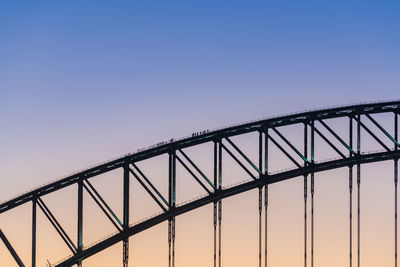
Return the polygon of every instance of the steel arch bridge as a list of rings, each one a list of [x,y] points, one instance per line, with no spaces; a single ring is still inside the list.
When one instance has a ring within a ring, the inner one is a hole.
[[[213,204],[214,254],[214,266],[221,266],[222,199],[254,189],[259,191],[259,266],[264,255],[266,267],[268,254],[267,245],[268,185],[296,177],[304,177],[304,265],[307,266],[308,258],[314,265],[314,173],[348,166],[350,202],[349,216],[350,236],[349,266],[352,266],[352,217],[353,171],[354,167],[357,199],[357,262],[360,263],[360,203],[361,165],[367,163],[392,160],[394,164],[395,224],[395,263],[397,267],[397,204],[398,160],[400,156],[398,133],[398,119],[400,111],[400,101],[361,104],[317,110],[264,119],[217,130],[200,132],[186,138],[165,142],[113,160],[58,180],[4,202],[0,204],[0,215],[17,207],[28,203],[32,205],[32,238],[31,266],[36,266],[36,236],[37,206],[41,210],[70,250],[72,254],[54,265],[59,267],[76,265],[81,266],[85,259],[119,242],[123,242],[123,266],[128,266],[129,237],[163,222],[168,221],[169,266],[174,266],[175,250],[175,217],[208,204]],[[77,184],[77,241],[73,241],[42,199],[46,194],[57,193],[60,189]],[[84,190],[89,194],[116,228],[116,233],[90,246],[83,246],[83,194]],[[123,169],[123,219],[119,218],[106,202],[90,181],[97,176],[118,169]],[[130,192],[129,185],[131,179],[136,179],[163,212],[134,225],[129,222]],[[168,196],[162,194],[138,166],[137,163],[160,155],[168,155]],[[176,169],[177,163],[181,165],[207,194],[188,203],[176,203]],[[205,173],[183,150],[210,142],[213,146],[212,177],[208,177]],[[227,155],[248,174],[250,180],[228,187],[222,187],[223,154]],[[232,137],[246,134],[254,131],[258,136],[258,162],[254,162],[232,141]],[[269,166],[271,144],[280,150],[296,167],[277,172],[271,172]],[[337,154],[338,158],[321,161],[315,160],[316,135]],[[283,126],[300,125],[303,129],[301,134],[302,150],[294,144],[279,130]],[[361,141],[362,133],[374,140],[383,150],[370,152],[362,150]],[[348,134],[348,138],[341,137],[336,128],[329,125],[329,119],[342,118],[348,120],[345,130]],[[0,228],[0,237],[19,266],[25,266],[17,252],[7,238],[5,233]],[[393,134],[389,131],[375,118],[376,114],[393,114]],[[311,238],[311,255],[307,255],[307,238]],[[262,213],[265,217],[265,236],[261,234],[262,226]],[[308,219],[307,204],[311,197],[311,213]],[[311,220],[311,233],[307,233],[307,219]],[[265,243],[265,250],[261,251],[263,238]],[[307,187],[309,177],[311,188]]]

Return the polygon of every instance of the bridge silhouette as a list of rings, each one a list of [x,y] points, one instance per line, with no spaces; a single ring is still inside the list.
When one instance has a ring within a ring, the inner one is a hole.
[[[304,112],[269,118],[209,131],[202,131],[185,138],[163,142],[60,179],[4,202],[0,204],[0,213],[7,217],[7,212],[22,205],[32,205],[32,221],[26,222],[30,224],[32,248],[31,255],[31,266],[36,266],[37,242],[36,232],[37,226],[37,207],[43,213],[72,254],[52,265],[58,267],[75,265],[82,266],[84,260],[113,245],[122,242],[122,266],[128,266],[129,256],[129,237],[151,228],[163,222],[168,222],[169,266],[175,266],[175,217],[209,204],[213,205],[213,258],[214,266],[222,266],[221,258],[222,250],[221,241],[223,204],[223,199],[252,190],[258,190],[258,261],[260,267],[263,261],[268,266],[268,185],[298,177],[304,177],[304,217],[298,220],[304,220],[304,260],[304,266],[314,266],[314,173],[348,167],[349,221],[349,267],[355,260],[360,267],[360,202],[361,169],[363,164],[385,161],[394,161],[393,185],[394,189],[394,262],[397,267],[397,214],[398,160],[400,155],[398,133],[398,119],[400,111],[400,101],[384,102],[352,105]],[[77,237],[75,242],[56,218],[43,199],[44,195],[54,194],[71,185],[77,185]],[[88,193],[117,231],[93,244],[84,246],[83,223],[83,191]],[[117,169],[123,170],[123,215],[120,219],[91,182],[99,176]],[[161,212],[151,217],[136,223],[130,223],[130,184],[132,179],[136,180],[159,207]],[[151,179],[138,164],[161,155],[168,155],[168,194],[162,193]],[[177,199],[177,165],[184,168],[190,176],[204,191],[205,195],[193,196],[192,200],[179,203]],[[212,163],[208,167],[211,176],[195,162],[186,150],[207,143],[213,146]],[[223,175],[224,157],[229,156],[244,172],[247,178],[239,183],[223,187],[223,180],[230,178]],[[232,138],[250,133],[257,134],[257,160],[252,159]],[[271,172],[272,146],[291,162],[291,168]],[[19,266],[26,266],[4,231],[0,228],[0,237],[14,259]],[[323,142],[338,157],[320,160],[316,159],[315,153]],[[367,151],[362,148],[361,136],[367,136],[379,146],[381,150]],[[302,128],[296,135],[296,143],[286,136],[282,129],[295,125]],[[379,114],[390,116],[393,124],[393,132],[389,130],[375,117]],[[345,124],[332,126],[330,122],[335,119],[347,120]],[[353,240],[353,223],[357,230],[357,240]],[[357,207],[356,219],[353,219],[353,204]],[[356,203],[352,202],[354,190],[356,195]],[[353,255],[353,246],[357,246],[356,255]],[[307,208],[309,201],[311,206],[310,213]],[[312,226],[308,233],[308,222]],[[322,141],[315,142],[317,137]],[[343,138],[343,132],[348,133]]]

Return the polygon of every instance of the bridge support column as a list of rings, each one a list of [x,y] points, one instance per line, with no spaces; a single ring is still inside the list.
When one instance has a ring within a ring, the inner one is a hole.
[[[219,212],[218,216],[219,226],[219,267],[223,266],[222,265],[222,258],[221,260],[222,254],[222,201],[220,198],[219,203],[218,212]],[[219,190],[222,190],[222,140],[220,140],[219,145],[219,159],[218,163],[219,167],[218,166],[219,174]]]
[[[352,200],[353,182],[353,167],[351,166],[349,166],[349,266],[352,267],[352,207]]]
[[[360,267],[360,185],[361,181],[360,170],[360,164],[357,164],[357,266]]]
[[[304,175],[304,267],[308,266],[307,265],[307,200],[308,192],[307,187],[308,183],[307,179],[307,175]],[[304,156],[307,157],[308,155],[308,125],[309,124],[305,123],[304,128]]]
[[[357,115],[357,158],[358,156],[357,165],[357,266],[360,267],[360,186],[361,180],[360,165],[359,158],[361,154],[361,143],[360,124],[361,120],[360,115]]]
[[[268,235],[268,230],[267,232],[268,226],[268,185],[267,183],[264,187],[264,204],[265,220],[264,225],[265,229],[264,230],[265,239],[264,250],[265,253],[264,258],[265,267],[267,267],[268,263]],[[268,129],[265,129],[265,136],[264,143],[265,141],[264,148],[264,173],[268,178]]]
[[[176,160],[175,151],[171,151],[169,154],[169,207],[170,211],[175,209],[176,203]],[[168,220],[168,233],[169,253],[169,266],[175,267],[175,217],[172,218]]]
[[[35,197],[32,201],[32,267],[36,267],[36,225],[37,219],[36,221],[37,215],[36,210],[36,199]]]
[[[353,226],[352,228],[353,215],[352,217],[353,209],[353,199],[352,195],[353,189],[353,165],[352,165],[350,166],[349,167],[349,266],[352,267],[352,260],[353,262],[352,255],[352,247],[353,247],[352,243]],[[352,150],[353,148],[353,120],[350,116],[349,121],[349,146]],[[350,156],[354,156],[353,155],[350,150]]]
[[[175,259],[174,261],[175,253],[175,218],[174,218],[168,221],[168,235],[169,253],[169,267],[174,267],[175,265]]]
[[[172,233],[172,227],[171,220],[168,220],[168,237],[169,253],[169,257],[168,266],[171,267],[171,249]]]
[[[314,120],[312,120],[311,125],[311,164],[312,168],[311,177],[311,267],[315,266],[314,265],[314,155],[315,151],[314,149],[315,145],[314,138]]]
[[[175,265],[175,218],[173,218],[171,222],[172,226],[172,234],[171,232],[172,236],[172,267],[176,266]]]
[[[123,266],[126,267],[128,266],[129,254],[129,242],[127,239],[123,241]]]
[[[213,257],[214,261],[214,267],[218,266],[217,265],[217,252],[216,254],[217,243],[216,238],[217,240],[217,202],[214,202],[213,205],[213,216],[214,236],[214,253]]]
[[[258,206],[259,216],[259,267],[261,267],[262,263],[262,187],[260,187],[259,190],[259,202]]]
[[[222,228],[222,201],[220,200],[218,204],[218,216],[219,234],[219,254],[218,252],[219,258],[219,265],[217,266],[221,267],[222,261],[221,262],[222,250],[221,234]]]
[[[307,267],[307,190],[307,175],[304,175],[304,266]]]
[[[398,216],[398,203],[397,205],[398,199],[398,160],[397,158],[394,162],[394,176],[395,194],[395,267],[397,267],[398,258],[397,254],[398,250],[398,242],[397,238],[398,228],[397,224],[398,224],[397,220]]]
[[[78,253],[82,251],[83,247],[83,181],[81,178],[78,183],[78,214],[77,218],[78,222],[77,227],[77,251]],[[81,267],[82,266],[82,262],[83,261],[79,260],[77,266]]]
[[[259,267],[263,266],[262,265],[262,186],[260,186],[259,189],[259,201],[258,205],[259,217]],[[259,130],[259,170],[262,172],[263,168],[263,132]],[[260,180],[262,175],[263,174],[261,172],[259,178]]]
[[[222,228],[221,224],[222,220],[222,202],[220,198],[214,202],[213,212],[214,234],[214,267],[217,267],[217,222],[218,224],[218,267],[221,267],[221,232]],[[223,140],[219,139],[214,141],[214,193],[216,194],[217,192],[222,190],[222,141]]]
[[[213,217],[214,237],[214,253],[213,257],[214,267],[218,266],[217,265],[217,201],[214,201],[213,206]],[[214,166],[214,193],[218,192],[217,191],[218,185],[218,163],[217,165],[218,159],[218,145],[217,141],[214,140]]]
[[[265,239],[265,245],[264,243],[265,249],[264,247],[265,255],[264,257],[265,267],[269,266],[268,265],[268,230],[267,232],[268,226],[268,186],[267,184],[264,188],[264,209],[265,215],[264,213],[265,218],[264,227],[265,227],[264,231]]]
[[[129,227],[129,216],[130,190],[129,169],[129,164],[130,163],[126,162],[123,169],[123,227],[126,231]],[[129,257],[129,240],[128,238],[124,240],[123,241],[123,265],[124,267],[128,267]]]
[[[314,265],[314,172],[312,172],[311,175],[311,214],[311,267],[315,266]]]
[[[398,174],[398,159],[395,159],[394,164],[394,245],[394,255],[395,267],[397,267],[397,192]]]
[[[394,176],[395,196],[395,246],[395,267],[397,267],[398,263],[398,236],[397,238],[398,232],[398,204],[398,160],[397,157],[394,161]],[[398,114],[394,112],[394,125],[395,139],[398,143]],[[395,150],[398,150],[398,147],[396,143],[395,146]]]

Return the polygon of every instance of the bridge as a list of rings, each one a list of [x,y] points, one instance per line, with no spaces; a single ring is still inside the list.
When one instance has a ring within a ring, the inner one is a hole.
[[[400,101],[392,101],[344,106],[310,111],[263,119],[219,129],[201,131],[181,139],[172,139],[104,163],[62,178],[6,201],[0,204],[0,216],[6,216],[12,210],[23,205],[30,205],[32,220],[25,222],[31,228],[31,234],[25,238],[31,242],[31,266],[37,266],[37,218],[38,210],[45,216],[71,253],[62,260],[48,265],[60,267],[76,265],[81,267],[85,260],[117,243],[123,243],[122,266],[128,266],[129,258],[129,238],[163,222],[168,222],[168,266],[175,266],[175,239],[176,217],[207,205],[212,205],[213,241],[213,265],[222,267],[221,256],[223,251],[221,243],[223,199],[252,190],[258,191],[258,258],[259,266],[268,266],[268,225],[269,185],[300,177],[304,180],[304,215],[298,220],[304,224],[304,257],[297,259],[313,267],[315,250],[314,243],[314,194],[316,189],[314,183],[316,173],[343,168],[348,168],[348,179],[349,267],[355,262],[360,266],[360,223],[360,199],[362,178],[361,171],[363,165],[374,162],[391,161],[394,165],[393,179],[394,203],[394,249],[393,254],[395,266],[397,266],[397,222],[398,160],[400,155],[398,133],[398,119],[400,111]],[[76,186],[76,218],[77,239],[73,240],[53,213],[43,198],[50,194],[55,194],[72,185]],[[84,191],[90,196],[101,210],[106,219],[115,227],[115,233],[89,245],[84,245],[83,219]],[[122,173],[122,217],[121,219],[93,184],[94,180],[101,175],[119,169]],[[132,204],[130,185],[134,179],[159,208],[160,212],[141,221],[132,223],[129,218]],[[168,189],[166,193],[159,189],[152,179],[139,164],[163,155],[168,159],[166,173]],[[189,201],[177,202],[177,169],[178,165],[188,173],[187,179],[192,179],[203,190],[204,194],[194,195]],[[198,164],[187,150],[207,144],[213,149],[209,156],[212,162],[205,169]],[[227,166],[225,160],[228,156],[242,172],[244,177],[239,183],[229,183],[230,177],[224,175]],[[26,266],[4,230],[0,228],[0,237],[15,261],[20,266]],[[246,153],[244,146],[240,146],[235,138],[253,133],[253,147],[258,148],[252,153]],[[273,170],[273,158],[278,152],[285,157],[290,164],[279,170]],[[362,138],[371,140],[380,148],[372,151],[364,150]],[[383,117],[390,121],[390,129],[378,119]],[[296,127],[296,132],[290,131],[290,139],[284,129],[289,127]],[[328,153],[326,147],[336,156],[332,158],[323,157]],[[354,225],[356,229],[356,240],[352,240]],[[353,205],[356,205],[356,216],[353,220]],[[353,194],[357,196],[353,204]],[[353,247],[357,248],[353,256]]]

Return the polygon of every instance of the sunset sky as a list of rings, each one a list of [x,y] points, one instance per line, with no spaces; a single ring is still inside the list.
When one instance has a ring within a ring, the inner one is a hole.
[[[291,112],[355,103],[398,99],[400,95],[400,1],[190,1],[4,1],[0,4],[0,202],[65,175],[153,144],[199,131]],[[393,262],[393,162],[371,164],[364,169],[362,259],[363,266],[391,266]],[[316,181],[316,266],[348,266],[348,193],[347,168],[319,174]],[[271,186],[270,235],[270,266],[303,266],[303,191],[302,177]],[[224,200],[223,235],[223,265],[229,267],[258,266],[258,239],[257,190]],[[176,266],[212,266],[212,206],[206,206],[177,218],[177,251]],[[131,266],[167,266],[167,223],[162,224],[131,238]],[[30,204],[0,215],[0,225],[26,264],[30,266]],[[44,266],[47,259],[53,263],[68,255],[70,251],[38,210],[38,266]],[[75,199],[76,188],[72,186],[43,198],[75,241],[76,236]],[[95,242],[114,231],[94,202],[85,203],[85,245]],[[121,172],[117,171],[93,181],[113,208],[121,215]],[[150,198],[146,199],[138,184],[133,183],[132,222],[159,212]],[[122,245],[118,244],[88,259],[84,266],[121,266]],[[143,168],[162,184],[165,158],[155,163],[144,163]],[[179,184],[183,190],[182,201],[204,193],[192,181]],[[211,147],[205,147],[190,153],[206,170]],[[0,242],[0,266],[16,266],[4,245]],[[237,142],[250,152],[255,143],[255,135]],[[233,183],[240,179],[232,168],[231,173]],[[381,117],[381,121],[389,124],[391,118]],[[293,136],[301,132],[286,132]]]

